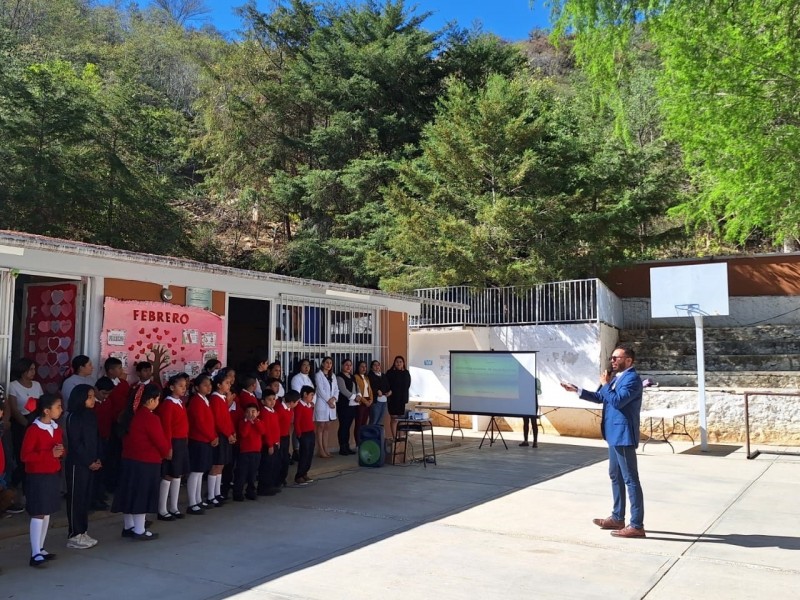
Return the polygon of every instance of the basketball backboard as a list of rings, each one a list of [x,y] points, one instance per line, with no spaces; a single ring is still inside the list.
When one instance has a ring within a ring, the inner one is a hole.
[[[727,263],[698,264],[655,268],[650,269],[651,297],[651,318],[662,318],[696,316],[723,316],[729,314],[728,280]]]

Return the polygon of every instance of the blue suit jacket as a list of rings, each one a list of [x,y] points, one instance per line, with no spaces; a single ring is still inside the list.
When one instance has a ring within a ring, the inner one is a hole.
[[[610,446],[638,446],[640,434],[640,413],[642,401],[643,387],[641,379],[635,369],[631,368],[604,385],[596,392],[581,390],[580,398],[589,401],[603,404],[601,431]]]

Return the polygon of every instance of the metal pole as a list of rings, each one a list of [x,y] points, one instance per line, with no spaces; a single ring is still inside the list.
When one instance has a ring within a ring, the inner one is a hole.
[[[699,421],[701,441],[701,451],[707,452],[708,448],[707,439],[707,421],[706,408],[705,385],[704,343],[703,315],[693,315],[695,323],[696,337],[697,372],[698,386],[698,399]]]

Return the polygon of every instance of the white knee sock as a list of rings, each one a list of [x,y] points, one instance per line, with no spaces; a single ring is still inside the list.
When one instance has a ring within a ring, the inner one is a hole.
[[[215,485],[215,496],[221,496],[222,474],[216,476]]]
[[[30,533],[31,557],[40,554],[41,546],[41,540],[43,525],[44,523],[43,519],[37,518],[31,518],[30,523]]]
[[[158,509],[158,513],[163,516],[167,514],[167,503],[170,487],[170,481],[165,479],[160,480],[159,494]]]
[[[197,487],[198,482],[202,483],[202,473],[196,472],[191,472],[188,477],[187,482],[187,490],[189,507],[199,504],[198,485]]]
[[[180,486],[181,482],[180,478],[170,480],[169,495],[169,504],[168,508],[171,513],[175,513],[179,512],[178,505],[180,490]]]
[[[210,503],[216,496],[216,483],[218,479],[222,479],[220,475],[208,475],[207,480],[207,498]]]
[[[197,479],[195,483],[195,495],[197,499],[198,504],[202,502],[202,473],[199,473]]]
[[[123,514],[123,526],[125,530],[129,530],[133,528],[134,526],[133,514]]]
[[[146,514],[134,514],[133,517],[133,524],[134,522],[133,528],[135,534],[141,534],[145,532],[145,522]]]
[[[42,529],[40,535],[39,553],[43,548],[44,550],[46,536],[48,531],[50,519],[50,515],[46,515],[42,520]]]

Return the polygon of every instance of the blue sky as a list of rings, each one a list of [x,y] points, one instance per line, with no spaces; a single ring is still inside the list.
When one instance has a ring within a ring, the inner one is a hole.
[[[543,0],[534,0],[532,8],[529,0],[416,0],[407,0],[406,5],[410,7],[417,6],[417,13],[429,12],[433,13],[426,23],[429,29],[440,29],[446,22],[455,21],[462,27],[468,28],[475,23],[481,23],[484,31],[491,32],[509,41],[518,41],[526,38],[532,28],[549,26],[549,10],[545,8]],[[244,0],[206,0],[206,4],[213,10],[208,18],[217,28],[225,32],[234,33],[241,25],[239,19],[234,13],[235,8],[244,4]],[[257,5],[266,12],[272,4],[270,0],[257,0]]]

